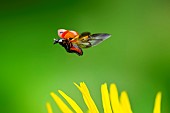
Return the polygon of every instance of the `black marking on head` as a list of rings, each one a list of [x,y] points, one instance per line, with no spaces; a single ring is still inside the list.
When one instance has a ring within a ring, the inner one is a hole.
[[[59,39],[54,39],[53,45],[54,44],[55,44],[59,43]]]

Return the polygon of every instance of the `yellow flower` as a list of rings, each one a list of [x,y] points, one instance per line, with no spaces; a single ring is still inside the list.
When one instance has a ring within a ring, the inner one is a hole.
[[[101,85],[101,91],[103,107],[104,113],[133,113],[131,109],[130,102],[127,94],[126,91],[121,92],[121,93],[120,97],[119,97],[117,88],[115,84],[111,84],[110,87],[110,94],[107,87],[107,85],[106,83]],[[57,91],[61,94],[60,95],[68,102],[68,104],[73,108],[71,109],[62,101],[60,97],[59,97],[53,92],[50,93],[51,96],[54,100],[60,109],[63,113],[83,113],[82,109],[78,106],[76,102],[63,92],[60,90]],[[81,82],[80,85],[78,85],[75,83],[74,83],[79,90],[82,94],[85,104],[87,105],[88,111],[85,112],[92,113],[99,113],[99,111],[95,103],[90,95],[89,91],[85,83],[83,82]],[[154,108],[153,113],[161,113],[161,92],[158,92],[155,100],[155,104]],[[52,108],[49,102],[47,102],[46,105],[48,113],[53,113]]]

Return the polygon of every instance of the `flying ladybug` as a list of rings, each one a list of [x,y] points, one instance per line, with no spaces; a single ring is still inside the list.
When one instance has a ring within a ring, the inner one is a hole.
[[[88,48],[95,46],[99,44],[110,37],[112,35],[105,33],[100,33],[92,34],[89,32],[84,32],[80,34],[78,32],[71,30],[59,29],[58,32],[58,36],[61,38],[57,39],[54,39],[54,44],[57,44],[58,43],[65,48],[66,51],[70,53],[75,53],[80,56],[84,55],[83,54],[83,50],[81,49]]]

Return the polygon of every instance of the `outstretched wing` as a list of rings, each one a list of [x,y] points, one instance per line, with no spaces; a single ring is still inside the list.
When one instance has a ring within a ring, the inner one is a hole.
[[[90,35],[90,33],[88,32],[84,32],[86,33],[82,33],[79,38],[80,38],[80,43],[77,45],[81,48],[87,48],[98,45],[99,44],[110,37],[112,35],[105,33],[99,33]]]
[[[98,45],[99,44],[110,37],[111,35],[110,34],[102,33],[97,33],[99,34],[94,34],[90,35],[90,39],[89,42],[90,42],[92,46]]]

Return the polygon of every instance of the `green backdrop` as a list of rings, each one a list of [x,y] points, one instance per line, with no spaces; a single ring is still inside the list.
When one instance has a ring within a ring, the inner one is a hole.
[[[118,87],[119,91],[126,90],[128,93],[134,113],[152,113],[155,96],[158,91],[162,91],[162,113],[170,113],[170,43],[170,2],[166,0],[92,0],[83,1],[77,0],[48,0],[44,1],[36,0],[5,0],[0,2],[0,113],[47,113],[45,106],[46,101],[50,101],[55,113],[61,112],[52,99],[49,94],[52,91],[57,92],[59,88],[73,98],[85,112],[86,107],[79,91],[73,84],[73,82],[80,83],[78,82],[84,81],[88,86],[92,96],[100,111],[102,112],[102,106],[100,89],[100,85],[106,82],[107,84],[116,83]],[[69,54],[60,45],[53,45],[53,39],[57,37],[57,30],[61,28],[75,30],[80,33],[85,31],[89,31],[92,33],[98,33],[103,32],[112,34],[112,36],[101,44],[89,49],[84,49],[84,54],[81,58],[75,54]]]

